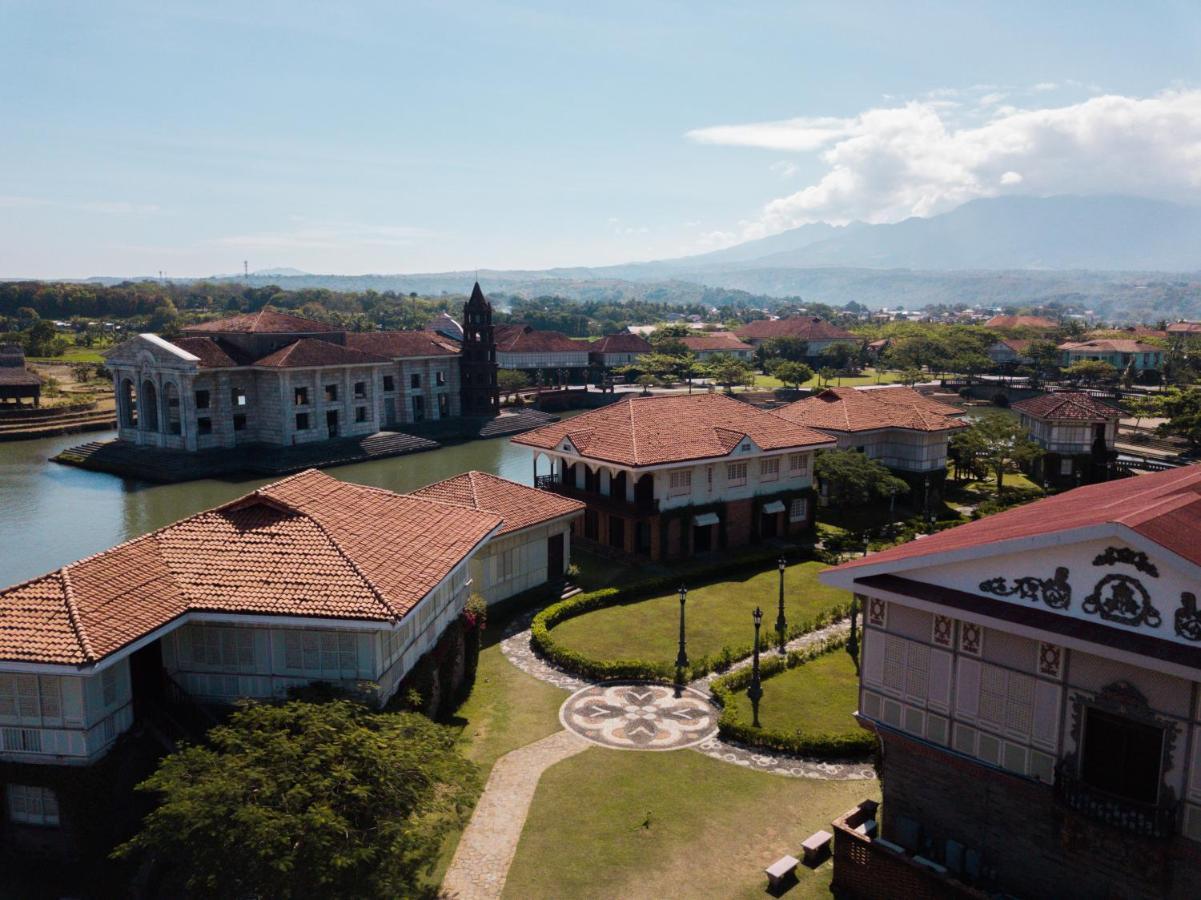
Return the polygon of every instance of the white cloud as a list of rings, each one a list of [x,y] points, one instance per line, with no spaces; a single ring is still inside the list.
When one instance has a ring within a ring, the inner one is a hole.
[[[1035,84],[1031,87],[1031,91],[1038,93],[1053,91],[1057,89],[1058,85],[1054,82],[1040,82]]]
[[[794,163],[790,161],[779,161],[769,166],[770,170],[785,179],[791,178],[797,174],[799,167]]]
[[[1119,193],[1201,203],[1201,90],[1177,90],[1142,98],[1106,94],[1056,108],[996,107],[983,119],[945,107],[945,101],[928,99],[871,109],[849,118],[806,118],[705,128],[687,133],[697,142],[816,154],[826,171],[817,181],[765,205],[757,219],[742,225],[742,238],[752,238],[816,220],[840,224],[855,220],[886,222],[941,213],[972,199],[1019,192],[1032,195]]]

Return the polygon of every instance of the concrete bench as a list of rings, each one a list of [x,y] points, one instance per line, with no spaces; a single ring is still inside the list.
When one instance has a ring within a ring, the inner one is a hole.
[[[785,855],[764,869],[769,881],[769,888],[778,888],[784,880],[794,873],[799,861],[791,855]]]
[[[821,861],[829,847],[833,834],[824,830],[820,830],[807,838],[802,845],[805,863],[811,865]]]

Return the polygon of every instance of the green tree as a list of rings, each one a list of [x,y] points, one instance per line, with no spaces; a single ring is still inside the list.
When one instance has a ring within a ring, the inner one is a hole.
[[[1148,418],[1157,417],[1163,414],[1164,398],[1160,396],[1150,395],[1132,395],[1122,400],[1121,405],[1126,412],[1135,418],[1135,426],[1137,430],[1142,418]]]
[[[636,379],[636,383],[642,386],[642,393],[644,396],[650,393],[649,389],[657,384],[658,380],[651,374],[643,374]]]
[[[209,746],[187,746],[163,759],[155,773],[139,788],[159,795],[162,803],[145,818],[141,832],[117,849],[115,856],[156,859],[177,885],[163,893],[201,897],[342,898],[419,896],[422,892],[418,877],[435,863],[445,834],[462,820],[478,786],[475,766],[455,751],[456,733],[415,713],[375,713],[358,704],[342,700],[318,704],[297,701],[246,706],[209,734]]]
[[[709,360],[706,369],[709,376],[719,385],[725,387],[728,393],[732,392],[732,388],[737,385],[753,384],[754,375],[750,367],[747,363],[728,354],[718,354]]]
[[[1002,413],[992,413],[978,419],[966,429],[956,434],[952,439],[952,444],[960,460],[971,460],[995,474],[998,500],[1002,496],[1004,472],[1008,466],[1034,461],[1043,455],[1044,450],[1030,439],[1026,428],[1015,419]]]
[[[846,343],[840,342],[825,347],[820,353],[819,358],[824,367],[828,367],[840,371],[846,370],[855,356],[855,350]]]
[[[825,488],[830,503],[848,505],[861,505],[882,499],[888,499],[908,491],[909,487],[905,481],[893,475],[886,467],[856,450],[833,450],[820,453],[815,462],[815,474]]]
[[[1100,383],[1109,383],[1115,381],[1119,375],[1117,369],[1109,363],[1099,360],[1079,360],[1066,367],[1063,371],[1065,376],[1074,380],[1082,381],[1087,384]]]
[[[814,372],[809,366],[803,363],[785,359],[773,360],[769,367],[769,373],[781,380],[786,386],[799,387],[813,378]]]
[[[497,381],[499,389],[507,401],[514,393],[530,386],[531,380],[528,374],[522,370],[500,369],[497,373]]]
[[[39,357],[55,355],[55,350],[61,353],[62,349],[56,347],[57,332],[52,321],[45,319],[36,319],[24,334],[25,353],[32,357]],[[65,341],[61,343],[65,346]]]
[[[1190,387],[1185,389],[1177,388],[1170,388],[1161,395],[1161,406],[1160,415],[1167,417],[1168,421],[1160,425],[1157,430],[1162,434],[1184,437],[1194,449],[1201,447],[1201,388]]]
[[[770,339],[760,344],[756,352],[761,365],[765,367],[773,360],[780,359],[800,362],[805,360],[808,355],[808,343],[801,339],[793,337],[780,337]]]
[[[838,371],[830,367],[823,367],[818,370],[816,374],[819,382],[819,386],[828,386],[833,379],[837,376]]]
[[[685,355],[688,351],[682,339],[694,333],[692,329],[680,324],[660,325],[648,338],[648,342],[652,345],[656,353],[677,357]]]

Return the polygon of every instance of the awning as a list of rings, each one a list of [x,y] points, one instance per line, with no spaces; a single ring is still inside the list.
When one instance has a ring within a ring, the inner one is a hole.
[[[779,500],[775,500],[764,505],[762,509],[763,514],[775,514],[783,512],[785,510],[785,506],[783,502]]]
[[[699,515],[693,517],[693,525],[700,527],[715,525],[719,523],[719,516],[715,513],[710,512]]]

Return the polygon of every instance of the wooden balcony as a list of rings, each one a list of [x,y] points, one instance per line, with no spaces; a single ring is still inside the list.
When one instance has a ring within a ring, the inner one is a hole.
[[[1178,804],[1172,801],[1162,801],[1157,804],[1143,803],[1111,794],[1087,784],[1076,775],[1073,764],[1066,760],[1061,760],[1057,767],[1054,787],[1056,799],[1071,810],[1124,831],[1155,839],[1169,839],[1177,833]]]
[[[628,518],[641,518],[656,515],[659,511],[659,500],[653,499],[631,502],[613,497],[597,492],[582,489],[564,484],[557,474],[535,476],[535,487],[578,500],[599,511],[618,515]]]

